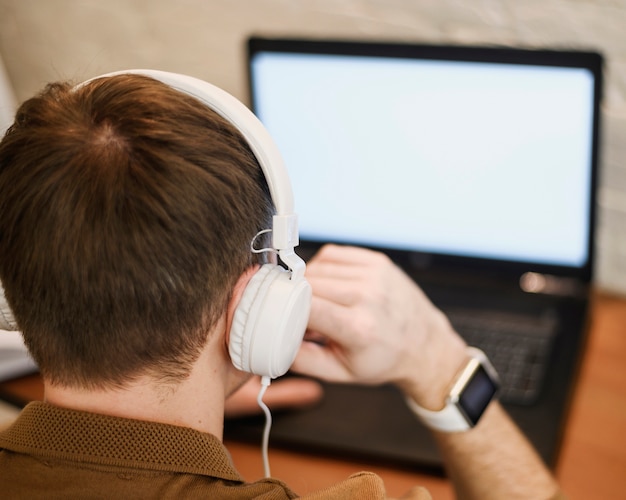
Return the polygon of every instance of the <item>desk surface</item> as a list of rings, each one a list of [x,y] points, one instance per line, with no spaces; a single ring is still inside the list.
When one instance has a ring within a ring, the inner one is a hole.
[[[574,398],[556,474],[562,487],[571,500],[601,498],[606,500],[626,498],[626,299],[597,293],[593,298],[592,323],[588,347],[582,364],[580,378]],[[378,473],[385,481],[389,496],[400,496],[414,484],[427,486],[435,499],[454,499],[453,491],[447,479],[404,469],[398,469],[364,462],[340,460],[331,457],[270,448],[270,461],[272,475],[287,482],[296,491],[301,494],[319,489],[339,481],[360,470],[368,470]],[[235,463],[244,477],[249,480],[260,478],[263,473],[259,446],[227,441]],[[35,375],[0,384],[0,394],[15,401],[39,399],[43,396],[40,378]]]

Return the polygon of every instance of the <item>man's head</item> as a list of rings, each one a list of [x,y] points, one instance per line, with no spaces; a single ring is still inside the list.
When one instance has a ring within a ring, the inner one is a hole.
[[[175,380],[184,377],[206,341],[206,335],[225,309],[235,282],[253,262],[249,244],[257,232],[270,227],[273,209],[264,177],[251,151],[237,130],[199,101],[151,79],[133,74],[99,79],[77,88],[62,83],[49,86],[41,95],[22,104],[14,124],[0,145],[0,275],[9,301],[27,343],[45,377],[53,383],[84,388],[121,386],[133,377],[146,374]]]

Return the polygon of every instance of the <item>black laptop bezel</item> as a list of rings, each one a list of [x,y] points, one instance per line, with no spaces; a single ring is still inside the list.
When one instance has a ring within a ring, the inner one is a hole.
[[[580,267],[563,266],[459,256],[432,252],[401,251],[383,247],[370,247],[387,253],[411,274],[449,272],[497,274],[500,279],[508,279],[513,286],[517,286],[523,273],[533,272],[576,279],[583,286],[592,282],[595,256],[594,244],[597,221],[596,197],[599,165],[600,106],[602,98],[603,58],[599,52],[588,50],[516,48],[498,46],[437,45],[402,42],[331,39],[273,38],[252,35],[247,42],[247,66],[251,108],[255,111],[254,78],[251,61],[259,54],[265,52],[369,56],[393,58],[411,58],[415,59],[530,65],[576,68],[588,70],[594,76],[594,112],[592,129],[591,176],[590,198],[588,207],[589,223],[587,238],[587,261]],[[303,238],[300,246],[305,254],[311,254],[323,244],[329,242]],[[336,243],[349,244],[354,242],[348,241],[336,241]]]

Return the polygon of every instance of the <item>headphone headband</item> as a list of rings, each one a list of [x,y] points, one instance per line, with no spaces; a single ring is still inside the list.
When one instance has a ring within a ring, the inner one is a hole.
[[[236,127],[246,140],[254,154],[265,176],[276,211],[273,221],[272,234],[272,244],[285,264],[299,277],[303,276],[305,266],[303,261],[294,253],[294,249],[299,243],[297,216],[294,212],[293,195],[289,176],[278,148],[266,129],[257,117],[242,103],[229,93],[207,82],[190,76],[158,70],[140,69],[131,69],[104,74],[88,80],[78,86],[83,86],[96,79],[128,74],[135,74],[147,76],[166,84],[197,99],[213,110]]]

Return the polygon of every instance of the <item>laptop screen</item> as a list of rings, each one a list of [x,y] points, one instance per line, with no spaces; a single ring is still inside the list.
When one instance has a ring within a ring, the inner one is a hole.
[[[580,63],[574,54],[490,49],[254,39],[250,40],[250,69],[253,109],[278,143],[292,180],[302,240],[331,241],[434,254],[582,269],[590,265],[597,144],[599,59],[587,53]]]

